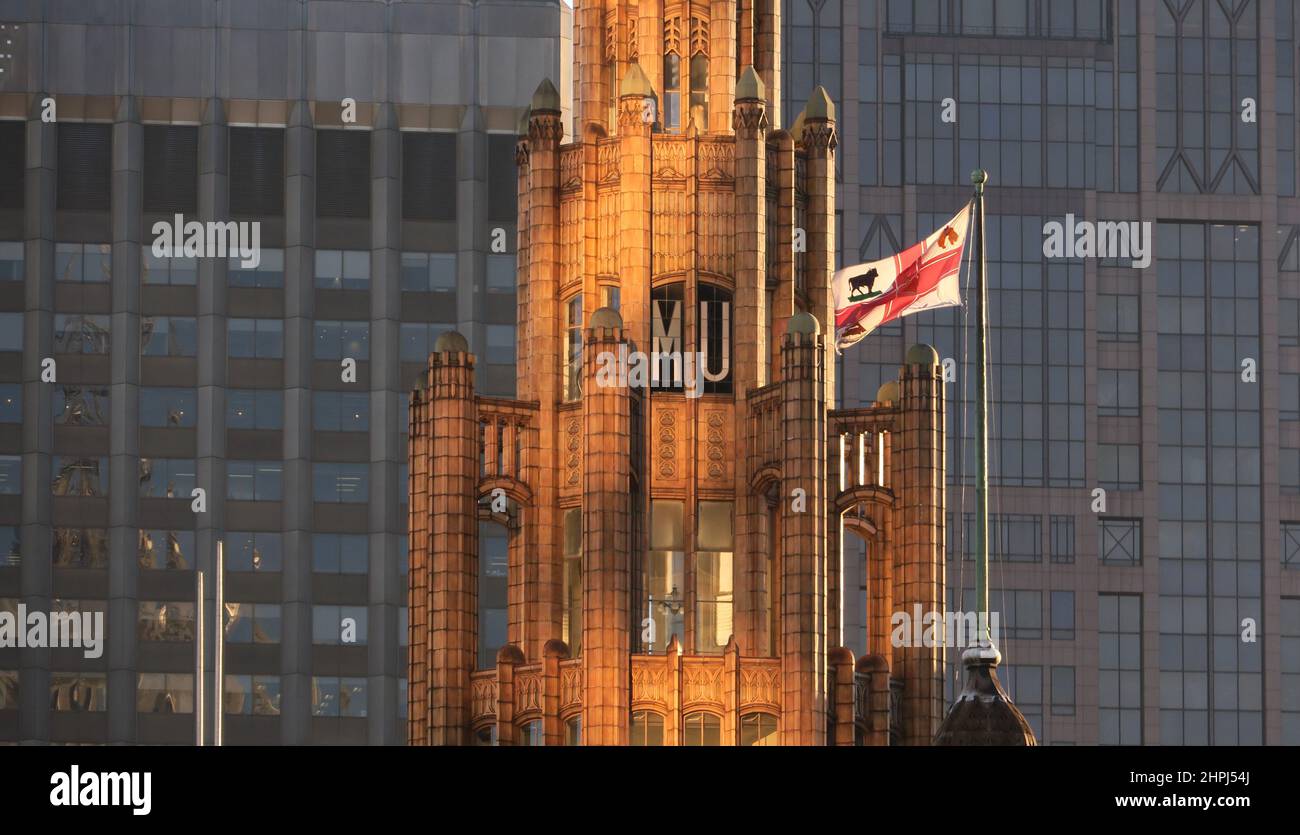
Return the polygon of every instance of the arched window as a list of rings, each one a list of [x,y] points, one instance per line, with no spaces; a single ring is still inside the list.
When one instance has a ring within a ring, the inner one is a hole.
[[[686,349],[683,342],[685,332],[685,285],[679,282],[651,288],[651,390],[682,392],[687,384],[694,386],[695,380],[686,381],[683,353]]]
[[[562,638],[568,646],[571,658],[577,658],[581,652],[583,620],[582,616],[583,598],[581,508],[572,508],[564,510],[563,533],[563,547],[564,569],[563,577],[564,607],[562,615]]]
[[[664,56],[663,71],[663,87],[664,91],[662,121],[664,129],[668,131],[676,131],[681,129],[681,114],[680,110],[681,92],[680,58],[675,52],[666,52]]]
[[[684,718],[683,739],[683,746],[711,746],[715,747],[721,745],[721,720],[717,715],[703,712],[688,713]]]
[[[725,288],[702,283],[698,285],[699,308],[699,351],[706,363],[701,370],[704,394],[732,394],[731,361],[731,333],[732,292]]]
[[[700,131],[708,131],[708,87],[709,59],[704,53],[697,53],[690,60],[690,113]]]
[[[580,713],[571,717],[565,721],[565,745],[570,746],[578,746],[582,745],[582,717]]]
[[[631,746],[664,746],[664,717],[660,714],[644,710],[632,712],[630,727],[629,742]]]
[[[773,746],[779,744],[777,733],[777,720],[775,716],[767,713],[756,712],[743,715],[741,719],[741,746]]]
[[[476,729],[473,733],[472,745],[476,746],[482,746],[484,747],[497,745],[497,727],[495,722]]]
[[[525,723],[518,728],[519,736],[518,741],[520,745],[531,747],[539,747],[544,745],[543,725],[542,720],[538,719]]]
[[[495,667],[497,650],[507,641],[508,537],[508,531],[496,522],[480,521],[479,526],[478,596],[478,644],[477,649],[478,669],[489,669]]]

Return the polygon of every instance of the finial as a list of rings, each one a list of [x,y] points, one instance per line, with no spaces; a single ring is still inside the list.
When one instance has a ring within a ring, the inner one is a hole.
[[[544,111],[561,112],[561,99],[559,93],[549,78],[545,78],[538,86],[531,101],[531,110],[536,111]]]
[[[754,100],[759,102],[765,98],[765,87],[753,66],[746,66],[742,72],[737,82],[735,96],[736,101]]]
[[[976,169],[971,174],[971,181],[975,186],[977,194],[983,194],[985,184],[988,182],[989,177],[987,171],[983,169]]]
[[[649,80],[638,62],[633,62],[621,82],[620,87],[620,99],[633,96],[645,98],[653,95],[653,89]]]

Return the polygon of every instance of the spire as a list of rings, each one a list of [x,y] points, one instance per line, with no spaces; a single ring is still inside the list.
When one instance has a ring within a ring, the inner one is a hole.
[[[622,81],[620,89],[620,97],[634,96],[641,97],[650,97],[653,93],[652,85],[639,64],[634,62],[630,66]]]
[[[819,84],[812,93],[804,109],[803,113],[806,119],[820,119],[830,121],[835,121],[835,107],[824,87]]]
[[[561,99],[559,93],[550,79],[546,77],[539,85],[535,92],[531,102],[531,109],[535,111],[552,111],[557,112],[561,111]]]
[[[764,85],[753,66],[747,66],[742,72],[736,86],[735,95],[736,101],[753,100],[763,100],[765,96]]]

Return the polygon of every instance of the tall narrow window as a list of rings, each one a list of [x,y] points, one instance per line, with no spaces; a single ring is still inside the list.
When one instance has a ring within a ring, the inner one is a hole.
[[[609,131],[611,135],[615,132],[618,121],[618,109],[619,99],[616,61],[611,61],[604,66],[606,88],[609,92],[609,106],[608,121]]]
[[[582,294],[578,293],[566,305],[564,387],[564,397],[566,401],[576,401],[582,396],[582,337],[581,332],[583,315],[582,306]]]
[[[653,288],[651,292],[651,389],[657,391],[682,391],[686,383],[683,364],[684,306],[684,284],[674,283]]]
[[[780,538],[780,514],[778,508],[769,508],[767,520],[767,550],[764,572],[764,585],[760,592],[760,621],[767,657],[777,657],[777,632],[775,625],[778,616],[776,603],[779,599],[779,579],[777,557]]]
[[[709,123],[708,100],[708,76],[709,60],[707,56],[701,53],[697,53],[691,58],[690,67],[690,115],[699,131],[707,131]]]
[[[564,569],[563,580],[564,586],[563,639],[569,647],[571,659],[578,657],[581,651],[582,631],[583,582],[582,571],[582,542],[581,507],[564,510]]]
[[[666,647],[673,635],[685,639],[683,610],[684,574],[684,556],[683,503],[676,501],[653,501],[652,505],[650,550],[646,573],[647,604],[654,627],[649,641],[645,642],[645,651],[652,653]]]
[[[699,349],[704,364],[700,371],[703,377],[703,393],[708,394],[728,394],[732,393],[731,364],[731,326],[732,294],[728,289],[701,283],[698,288],[699,300]]]
[[[508,543],[507,532],[501,525],[490,522],[481,522],[479,530],[478,600],[479,612],[478,635],[478,669],[488,669],[495,666],[497,650],[507,641],[507,605]]]
[[[664,55],[663,78],[663,85],[664,91],[662,121],[664,129],[668,131],[678,131],[681,126],[681,115],[680,111],[681,97],[680,57],[674,53],[669,52]]]
[[[698,510],[698,532],[694,567],[696,592],[695,644],[697,652],[703,654],[720,653],[733,633],[733,503],[701,501]]]

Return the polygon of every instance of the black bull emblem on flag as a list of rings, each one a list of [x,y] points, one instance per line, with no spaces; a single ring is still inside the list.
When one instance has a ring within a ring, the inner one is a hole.
[[[873,268],[863,275],[857,276],[850,279],[850,289],[849,302],[856,302],[865,301],[880,295],[881,291],[874,290],[874,284],[879,275],[877,269]]]

